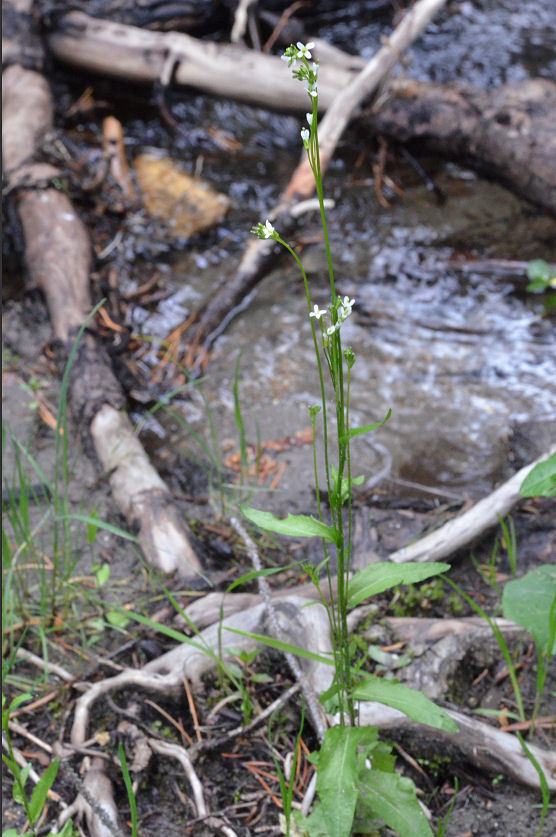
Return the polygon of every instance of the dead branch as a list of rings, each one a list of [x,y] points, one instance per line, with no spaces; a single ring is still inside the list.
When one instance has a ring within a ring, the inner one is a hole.
[[[72,731],[72,745],[79,746],[85,741],[90,712],[94,703],[105,693],[131,686],[167,695],[180,693],[183,687],[182,677],[185,672],[195,687],[199,688],[201,675],[217,666],[220,636],[224,645],[224,662],[229,656],[229,649],[253,650],[258,644],[250,637],[229,632],[226,628],[237,628],[248,633],[270,634],[265,623],[265,605],[261,603],[245,610],[207,628],[191,643],[178,646],[156,660],[151,661],[140,671],[127,670],[116,676],[95,684],[77,700]],[[460,734],[450,734],[434,729],[434,739],[448,740],[484,768],[505,772],[517,780],[535,788],[539,787],[538,775],[525,757],[517,740],[509,734],[450,710],[449,713],[460,727]],[[315,629],[301,621],[313,608],[302,607],[308,600],[296,596],[283,600],[280,606],[281,613],[288,620],[282,625],[289,628],[289,642],[298,645],[302,636],[306,648],[319,653],[327,653],[331,648],[323,648],[323,632],[315,634]],[[411,721],[401,713],[386,706],[369,702],[361,704],[361,723],[387,728],[401,726],[432,731]],[[545,771],[550,788],[556,789],[556,756],[533,746],[532,751]],[[307,673],[314,687],[322,688],[322,684],[330,681],[330,666],[315,664]]]
[[[489,624],[480,617],[434,619],[386,617],[384,621],[386,626],[398,638],[408,643],[411,649],[412,662],[395,673],[399,680],[409,686],[422,692],[431,699],[442,699],[449,691],[454,678],[464,659],[485,670],[500,659],[500,649]],[[524,632],[522,627],[506,619],[493,619],[509,646],[515,645]],[[359,631],[358,635],[373,639],[375,626],[370,629]],[[355,611],[350,616],[356,616]]]
[[[257,642],[250,637],[234,633],[235,628],[247,633],[268,635],[264,603],[255,606],[210,625],[188,644],[180,645],[158,658],[149,662],[140,671],[126,670],[115,676],[94,684],[77,700],[70,742],[75,746],[81,746],[86,739],[90,708],[104,693],[121,689],[128,686],[140,687],[148,691],[170,695],[182,694],[183,686],[182,677],[186,676],[194,688],[200,688],[202,675],[216,666],[221,647],[223,664],[236,655],[227,649],[250,651],[257,647]],[[291,596],[276,604],[277,615],[286,641],[296,645],[300,644],[300,637],[308,649],[323,654],[331,652],[328,624],[322,607],[316,603],[314,607],[301,607],[307,604],[307,599]],[[319,667],[307,661],[309,665],[304,670],[304,675],[318,694],[331,683],[329,667]]]
[[[172,758],[178,761],[183,768],[192,790],[198,818],[204,818],[206,825],[213,828],[215,834],[219,831],[227,837],[237,837],[236,832],[217,818],[210,815],[204,797],[203,787],[196,773],[193,765],[185,748],[179,745],[151,738],[148,743],[152,750],[160,755]]]
[[[182,579],[202,570],[194,550],[185,535],[183,516],[176,507],[166,485],[150,462],[144,449],[135,434],[127,414],[105,403],[91,422],[91,433],[97,455],[109,479],[115,501],[124,514],[132,532],[136,533],[148,563],[169,574],[177,570]]]
[[[500,518],[504,517],[521,498],[519,488],[527,475],[535,465],[549,457],[556,450],[555,446],[536,460],[523,468],[490,495],[475,504],[470,510],[450,521],[436,531],[418,541],[391,554],[388,558],[395,563],[412,562],[435,561],[446,558],[481,535],[489,528],[498,524]]]
[[[167,84],[171,76],[175,83],[200,89],[207,93],[277,109],[287,108],[304,112],[306,108],[306,92],[284,69],[284,64],[280,58],[246,50],[237,46],[201,41],[183,33],[162,33],[91,17],[75,10],[62,17],[47,38],[48,47],[59,60],[95,73],[138,82],[153,83],[160,80]],[[353,72],[347,68],[323,66],[319,81],[319,103],[324,110],[353,78]]]
[[[28,162],[35,152],[38,142],[51,127],[53,108],[49,89],[42,75],[13,64],[3,74],[3,117],[4,165],[16,199],[26,245],[25,255],[31,281],[44,292],[55,337],[63,345],[62,356],[68,357],[78,330],[83,326],[93,306],[89,290],[90,244],[86,230],[66,195],[51,185],[60,172],[49,165]],[[116,487],[115,498],[131,526],[135,525],[144,539],[146,558],[167,572],[177,571],[182,577],[191,577],[200,571],[200,564],[189,542],[187,526],[160,478],[151,466],[122,409],[125,398],[108,358],[94,335],[89,331],[81,340],[72,365],[69,389],[72,409],[81,430],[93,433],[97,454],[101,462],[112,467],[111,482]]]
[[[118,825],[118,811],[113,794],[112,784],[104,771],[104,765],[102,759],[96,758],[91,759],[87,758],[84,761],[85,774],[82,779],[73,769],[67,761],[62,762],[64,771],[68,774],[79,793],[73,803],[63,811],[58,820],[59,828],[72,817],[76,816],[80,819],[85,818],[91,837],[123,837],[123,833]]]
[[[322,743],[326,730],[323,711],[318,702],[318,695],[306,678],[297,657],[292,652],[285,652],[284,656],[292,673],[301,686],[318,739]],[[260,592],[265,604],[266,615],[272,636],[283,641],[289,641],[284,629],[284,620],[279,618],[280,605],[273,600],[270,592],[270,588],[264,576],[259,575],[257,580]],[[262,564],[256,546],[236,517],[232,517],[229,522],[243,540],[254,569],[260,574],[262,570]],[[329,632],[328,620],[321,605],[314,604],[307,612],[312,618],[318,615],[326,619],[320,619],[321,625],[315,624],[311,625],[311,629],[316,632],[316,636],[320,635],[319,627]],[[321,691],[329,687],[332,677],[330,672],[327,683],[322,684]],[[291,626],[288,622],[287,633],[291,635]],[[328,640],[327,645],[332,644]]]

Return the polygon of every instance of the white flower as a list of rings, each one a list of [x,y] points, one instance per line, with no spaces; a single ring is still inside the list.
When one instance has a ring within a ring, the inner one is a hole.
[[[319,68],[319,64],[314,62],[312,64],[312,69],[315,76],[315,78],[318,74]]]
[[[268,239],[273,237],[275,229],[268,219],[267,219],[264,225],[262,225],[262,233],[264,238]]]
[[[320,309],[316,303],[313,307],[313,311],[309,314],[310,317],[314,317],[315,319],[320,320],[321,317],[326,316],[327,312],[326,309]]]
[[[339,305],[338,310],[338,317],[342,322],[346,319],[352,314],[352,310],[355,300],[345,296],[342,301],[338,298]]]
[[[313,115],[312,113],[306,113],[306,118],[309,125],[310,126],[312,125]]]
[[[312,56],[310,50],[314,48],[315,44],[314,42],[310,42],[306,45],[300,42],[297,42],[298,53],[297,56],[299,59],[305,57],[308,61]]]
[[[318,95],[317,86],[316,82],[313,82],[310,86],[308,83],[305,89],[310,96],[315,97]]]
[[[331,337],[335,332],[339,326],[338,322],[334,325],[329,326],[326,330],[326,334]]]
[[[306,148],[308,148],[309,144],[310,134],[309,130],[305,128],[301,130],[301,136],[303,143]]]

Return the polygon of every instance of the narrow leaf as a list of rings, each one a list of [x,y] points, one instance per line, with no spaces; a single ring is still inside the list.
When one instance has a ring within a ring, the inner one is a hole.
[[[348,607],[352,608],[368,597],[381,593],[388,589],[401,584],[409,584],[422,581],[430,577],[449,570],[450,566],[444,563],[417,563],[395,564],[386,562],[372,564],[357,572],[349,582],[348,591]]]
[[[451,732],[458,732],[458,726],[449,715],[420,692],[412,689],[394,680],[386,680],[369,674],[366,680],[354,689],[354,699],[374,701],[389,706],[402,712],[414,721]]]
[[[243,575],[228,586],[226,592],[230,592],[237,587],[254,579],[284,572],[295,567],[300,566],[304,562],[296,562],[288,565],[264,569],[256,571],[254,570]]]
[[[45,770],[39,781],[34,788],[29,805],[29,814],[32,826],[36,823],[40,816],[46,800],[48,792],[51,788],[55,780],[59,766],[59,759],[54,759]]]
[[[63,520],[75,520],[85,523],[89,526],[93,526],[130,541],[139,544],[140,542],[139,538],[120,528],[111,524],[93,517],[75,513],[77,514],[67,514],[61,515],[56,519]]]
[[[333,659],[329,657],[312,652],[302,647],[293,645],[271,637],[254,633],[247,632],[224,625],[224,630],[244,636],[248,637],[267,646],[286,653],[290,653],[313,661],[330,665],[334,665]]]
[[[339,539],[338,532],[333,528],[310,516],[288,514],[285,519],[280,519],[271,513],[246,507],[240,506],[245,517],[251,522],[265,530],[296,537],[319,537],[333,543],[338,543]]]
[[[340,440],[343,444],[344,443],[351,439],[355,437],[372,431],[384,425],[391,415],[392,411],[390,407],[384,419],[376,423],[356,428],[351,427],[345,437],[344,435]]]

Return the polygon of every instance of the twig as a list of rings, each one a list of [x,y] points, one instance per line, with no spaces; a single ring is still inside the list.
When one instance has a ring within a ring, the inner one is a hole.
[[[190,751],[192,755],[207,749],[219,748],[234,738],[249,732],[261,723],[300,690],[301,684],[297,682],[263,710],[247,725],[241,725],[231,730],[224,735],[216,739],[206,739],[193,746]]]
[[[201,736],[197,713],[190,686],[187,679],[184,675],[182,679],[186,693],[189,707],[193,721],[197,739],[200,743],[202,740],[202,736]]]
[[[182,766],[189,782],[192,791],[197,814],[200,816],[206,816],[208,812],[204,798],[202,785],[196,773],[192,763],[185,749],[181,746],[170,742],[162,741],[149,737],[148,742],[154,753],[176,759]]]
[[[40,698],[15,710],[10,713],[10,719],[15,718],[22,714],[26,714],[32,712],[50,702],[59,696],[58,689],[47,693]]]
[[[65,681],[71,683],[75,680],[75,676],[70,673],[60,665],[48,661],[48,662],[22,647],[20,647],[16,653],[16,658],[29,662],[47,673],[50,672],[56,675]]]

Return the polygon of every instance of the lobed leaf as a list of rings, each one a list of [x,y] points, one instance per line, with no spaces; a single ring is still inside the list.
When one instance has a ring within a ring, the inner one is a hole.
[[[424,812],[417,798],[414,784],[411,779],[401,776],[397,772],[387,773],[377,770],[371,769],[364,774],[360,782],[360,801],[357,820],[362,826],[373,815],[379,815],[386,824],[400,837],[433,837],[433,833]]]

